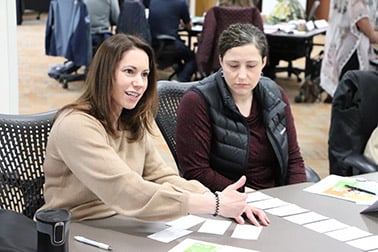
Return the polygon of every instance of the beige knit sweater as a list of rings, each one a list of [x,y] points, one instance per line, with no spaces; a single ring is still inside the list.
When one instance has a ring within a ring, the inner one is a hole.
[[[44,169],[46,179],[44,189],[46,203],[41,209],[52,208],[64,208],[72,211],[72,221],[108,217],[118,213],[124,215],[147,220],[162,220],[175,218],[187,214],[188,191],[192,192],[203,193],[209,190],[198,182],[185,180],[178,175],[176,170],[166,165],[155,148],[152,140],[148,134],[140,141],[129,143],[126,138],[128,131],[121,132],[119,137],[114,138],[107,134],[104,128],[97,119],[85,113],[76,111],[71,113],[64,112],[53,125],[48,141]]]

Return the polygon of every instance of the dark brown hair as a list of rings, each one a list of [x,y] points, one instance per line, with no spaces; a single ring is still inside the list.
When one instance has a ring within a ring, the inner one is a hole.
[[[218,40],[218,51],[221,59],[229,49],[250,44],[254,45],[259,51],[263,59],[268,53],[268,43],[265,34],[259,29],[253,25],[246,23],[244,24],[238,23],[231,25],[226,29],[222,32]]]
[[[129,141],[135,141],[143,137],[145,130],[153,133],[153,120],[156,114],[158,104],[155,60],[152,48],[146,43],[140,39],[134,36],[120,33],[113,36],[104,41],[98,49],[92,61],[87,74],[85,82],[85,88],[83,94],[73,103],[65,106],[58,112],[57,117],[64,109],[70,109],[82,111],[93,116],[101,122],[107,132],[112,135],[116,135],[116,131],[112,125],[112,102],[111,91],[114,84],[116,69],[123,56],[124,53],[134,48],[142,49],[149,56],[149,66],[150,72],[148,76],[148,85],[145,92],[135,108],[130,110],[124,108],[118,120],[118,130],[130,130]]]

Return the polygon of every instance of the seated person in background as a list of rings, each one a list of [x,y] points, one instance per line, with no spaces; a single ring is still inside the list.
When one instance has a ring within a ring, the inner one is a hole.
[[[113,34],[112,30],[112,26],[117,24],[118,19],[120,11],[119,6],[118,0],[85,0],[85,1],[90,19],[90,30],[92,37],[92,42],[93,52],[97,51],[96,50],[105,39],[109,38]]]
[[[221,68],[218,72],[204,79],[185,93],[180,103],[177,111],[176,144],[178,166],[184,177],[188,179],[196,179],[214,191],[222,190],[236,181],[244,174],[247,178],[246,186],[253,189],[260,189],[289,184],[305,182],[306,178],[303,159],[298,146],[294,122],[288,99],[283,89],[270,79],[262,76],[261,72],[266,62],[268,44],[263,32],[251,24],[235,24],[224,30],[219,39],[218,44],[219,57]]]
[[[247,7],[255,7],[253,0],[219,0],[219,6],[230,6]]]
[[[165,164],[154,145],[150,134],[154,130],[153,125],[158,103],[155,62],[152,48],[139,38],[121,33],[112,36],[103,42],[97,51],[91,64],[85,83],[84,93],[73,103],[65,106],[59,110],[54,120],[48,142],[44,164],[45,180],[44,190],[45,202],[41,209],[52,208],[63,208],[71,211],[73,221],[110,217],[117,214],[148,220],[160,220],[170,219],[189,214],[215,214],[233,218],[239,223],[244,223],[243,212],[254,225],[268,225],[269,221],[265,213],[246,203],[247,195],[236,191],[245,184],[246,177],[242,176],[238,181],[217,194],[213,194],[204,186],[197,181],[188,181],[179,176],[176,170]]]
[[[203,29],[198,39],[198,46],[196,54],[196,59],[198,71],[202,77],[210,75],[212,73],[217,71],[220,67],[216,47],[217,41],[220,34],[230,24],[239,22],[242,23],[250,23],[258,27],[263,31],[263,21],[258,8],[254,7],[252,0],[224,0],[220,1],[219,5],[209,9],[206,13],[203,25]],[[245,9],[247,7],[251,7],[253,8]]]
[[[192,25],[188,7],[185,0],[150,0],[149,5],[149,21],[152,39],[152,44],[154,48],[157,43],[156,38],[159,35],[168,35],[176,38],[175,42],[175,46],[178,56],[183,62],[177,72],[177,80],[183,82],[192,80],[192,76],[196,71],[195,53],[187,46],[186,46],[184,41],[180,39],[178,32],[181,23],[185,29],[190,30]]]
[[[378,126],[372,133],[366,145],[364,152],[364,156],[370,161],[377,165],[378,165]]]

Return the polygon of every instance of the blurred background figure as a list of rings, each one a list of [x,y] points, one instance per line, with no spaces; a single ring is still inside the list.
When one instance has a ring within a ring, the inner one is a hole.
[[[206,13],[201,34],[198,39],[198,46],[196,54],[196,59],[198,71],[202,77],[207,76],[219,69],[220,65],[217,49],[216,47],[218,38],[222,31],[226,29],[230,25],[236,23],[250,23],[257,27],[263,32],[263,21],[258,8],[254,7],[254,4],[252,0],[220,0],[219,6],[215,6],[209,9]]]
[[[120,11],[119,4],[118,0],[85,0],[85,1],[90,19],[90,32],[92,36],[92,40],[93,54],[104,40],[108,38],[113,35],[113,31],[112,26],[118,25],[117,23]]]
[[[219,6],[231,6],[248,7],[254,7],[255,5],[253,0],[220,0],[219,2]]]
[[[129,34],[137,36],[141,38],[149,44],[151,45],[151,35],[148,21],[147,17],[148,13],[146,7],[142,1],[134,0],[123,0],[120,6],[120,12],[116,30],[116,33],[122,33]]]
[[[149,22],[152,40],[152,46],[157,49],[159,42],[157,38],[160,35],[167,35],[176,38],[174,44],[176,52],[176,55],[183,63],[178,65],[178,69],[175,70],[177,75],[177,80],[181,82],[190,81],[197,68],[195,60],[195,54],[185,43],[179,36],[178,32],[180,27],[187,30],[191,30],[192,25],[188,6],[186,0],[150,0],[149,5]]]
[[[322,63],[320,84],[325,91],[329,94],[324,102],[332,102],[332,97],[337,87],[339,82],[345,73],[349,70],[367,70],[372,68],[372,65],[368,62],[376,57],[371,44],[378,43],[378,33],[375,29],[378,2],[375,0],[331,0],[330,5],[330,10],[328,22],[329,23],[326,38],[324,58]]]

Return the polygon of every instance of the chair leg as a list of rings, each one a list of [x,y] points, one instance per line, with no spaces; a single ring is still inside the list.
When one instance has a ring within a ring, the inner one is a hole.
[[[168,80],[172,80],[172,78],[176,75],[176,71],[173,72],[173,73],[169,75]]]

